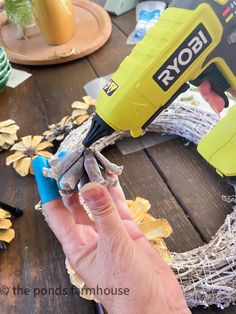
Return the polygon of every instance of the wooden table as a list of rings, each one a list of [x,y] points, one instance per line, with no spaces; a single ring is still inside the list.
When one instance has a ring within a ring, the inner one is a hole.
[[[197,154],[194,145],[185,146],[183,139],[177,139],[170,142],[123,157],[116,147],[111,147],[106,150],[107,156],[113,161],[124,165],[124,173],[121,178],[122,185],[128,199],[141,196],[149,200],[152,205],[152,213],[158,217],[166,217],[174,229],[173,235],[167,242],[170,250],[177,251],[185,251],[196,247],[210,240],[224,220],[227,214],[231,212],[231,207],[221,201],[221,194],[232,194],[232,190],[223,182]],[[75,295],[64,296],[60,295],[32,296],[33,289],[65,288],[69,290],[71,286],[65,269],[63,253],[59,244],[42,217],[41,213],[35,211],[34,206],[38,201],[38,195],[36,185],[33,177],[22,178],[10,167],[5,167],[5,160],[10,152],[0,153],[1,176],[0,183],[0,200],[25,209],[24,216],[15,222],[16,237],[7,251],[0,253],[0,286],[16,287],[16,296],[10,291],[9,296],[0,296],[1,308],[1,313],[37,314],[42,313],[94,313],[93,305]],[[122,60],[130,51],[132,47],[126,45],[126,39],[134,27],[135,21],[134,11],[119,17],[112,17],[113,33],[108,43],[101,49],[87,58],[60,66],[40,67],[17,67],[26,70],[34,74],[31,78],[15,89],[6,88],[0,95],[0,120],[12,118],[20,125],[20,136],[41,134],[46,129],[48,124],[57,122],[64,116],[71,113],[70,104],[85,95],[83,88],[84,84],[96,77],[106,75],[116,70]],[[192,313],[236,313],[236,306],[223,311],[213,307],[206,310],[202,308],[194,309]],[[23,291],[19,288],[29,288],[31,294],[26,296],[27,290]]]

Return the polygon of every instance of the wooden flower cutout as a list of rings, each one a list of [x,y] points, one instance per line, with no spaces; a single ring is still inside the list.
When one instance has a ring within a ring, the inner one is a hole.
[[[157,219],[148,213],[151,207],[150,203],[146,200],[142,198],[137,197],[135,201],[131,200],[128,200],[127,203],[130,209],[133,218],[135,222],[143,232],[145,236],[155,248],[159,253],[168,265],[170,265],[172,260],[171,255],[163,239],[169,237],[173,231],[171,227],[166,219]]]
[[[9,243],[14,239],[15,235],[15,231],[10,227],[12,227],[12,223],[10,219],[8,218],[11,218],[11,214],[8,212],[0,208],[0,249],[5,249],[8,247],[5,245]]]
[[[30,173],[33,175],[32,162],[33,159],[37,156],[43,156],[47,158],[50,158],[52,154],[44,149],[54,146],[53,145],[53,144],[47,141],[41,141],[44,139],[43,136],[33,136],[33,138],[31,135],[23,137],[21,142],[15,144],[11,149],[12,150],[16,151],[15,153],[9,156],[6,160],[6,165],[8,166],[12,164],[13,162],[13,167],[14,167],[17,173],[24,177]]]
[[[72,116],[75,121],[76,125],[80,125],[85,121],[95,112],[96,108],[96,100],[89,96],[84,96],[86,97],[83,97],[84,102],[76,101],[71,105],[73,109]]]
[[[65,116],[59,123],[50,125],[48,126],[49,130],[45,131],[43,134],[46,140],[50,142],[52,142],[56,140],[58,141],[62,141],[69,133],[72,130],[73,126],[73,118],[69,116]]]
[[[17,131],[19,130],[19,126],[17,126],[14,120],[8,119],[10,120],[8,120],[1,122],[0,123],[0,151],[5,150],[12,146],[18,138],[17,137]]]

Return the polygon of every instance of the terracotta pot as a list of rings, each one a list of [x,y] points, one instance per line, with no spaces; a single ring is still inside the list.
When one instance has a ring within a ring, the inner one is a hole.
[[[75,31],[75,21],[73,7],[73,0],[32,0],[33,9],[38,23],[45,39],[50,45],[59,45],[65,43],[71,39]]]

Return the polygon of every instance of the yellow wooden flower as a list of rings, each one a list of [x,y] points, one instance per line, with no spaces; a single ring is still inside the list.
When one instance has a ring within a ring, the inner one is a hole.
[[[47,158],[50,158],[52,154],[49,152],[44,149],[54,146],[53,145],[53,144],[47,141],[41,141],[44,139],[43,136],[33,136],[33,137],[31,135],[23,137],[21,142],[15,144],[11,149],[12,150],[16,151],[14,154],[9,156],[6,160],[6,165],[8,166],[13,163],[13,166],[17,172],[19,174],[24,177],[30,173],[33,174],[32,164],[32,160],[37,156],[43,156]]]
[[[12,223],[10,219],[8,218],[11,218],[11,214],[8,212],[0,208],[0,249],[6,249],[6,242],[7,244],[9,243],[13,240],[15,236],[15,231],[10,227],[12,227]]]
[[[17,126],[14,120],[9,119],[9,120],[4,121],[0,122],[0,151],[3,150],[7,149],[14,144],[17,139],[17,131],[19,130],[19,126]]]
[[[43,133],[44,136],[47,141],[52,142],[56,140],[58,141],[62,141],[69,133],[72,130],[73,126],[73,118],[69,116],[66,116],[62,118],[61,121],[56,124],[52,124],[48,126],[49,129]]]
[[[135,222],[143,232],[145,236],[155,248],[159,253],[168,265],[170,265],[172,260],[171,255],[163,239],[168,237],[172,234],[172,229],[167,220],[165,219],[157,219],[148,213],[151,207],[150,203],[146,200],[142,198],[137,197],[135,201],[131,200],[128,200],[127,203],[130,209],[133,218]]]
[[[73,109],[72,116],[74,119],[76,124],[79,125],[80,125],[85,121],[95,112],[96,108],[96,100],[89,96],[84,96],[86,97],[83,97],[84,102],[76,101],[71,105]]]

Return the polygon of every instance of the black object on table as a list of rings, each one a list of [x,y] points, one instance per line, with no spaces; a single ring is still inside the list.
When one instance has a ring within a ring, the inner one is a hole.
[[[13,207],[7,204],[0,201],[0,207],[3,209],[8,211],[14,218],[18,218],[22,216],[23,215],[23,211],[21,209]]]

